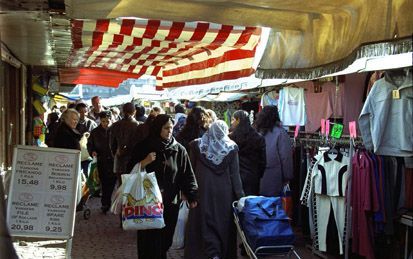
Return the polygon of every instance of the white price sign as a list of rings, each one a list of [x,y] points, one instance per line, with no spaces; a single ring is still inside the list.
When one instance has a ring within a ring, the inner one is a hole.
[[[14,150],[11,185],[10,186],[10,192],[8,201],[7,222],[11,234],[15,236],[48,237],[67,239],[73,236],[75,207],[77,198],[77,190],[79,182],[80,151],[65,149],[49,148],[45,148],[30,146],[17,146]]]

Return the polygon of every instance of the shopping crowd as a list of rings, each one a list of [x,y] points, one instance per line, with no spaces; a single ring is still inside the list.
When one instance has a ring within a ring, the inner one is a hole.
[[[128,174],[137,163],[148,172],[155,172],[164,205],[165,228],[138,231],[138,258],[146,259],[166,258],[166,252],[171,246],[179,209],[179,205],[182,200],[187,201],[190,208],[188,222],[186,228],[184,257],[189,259],[198,258],[230,259],[237,258],[237,237],[232,211],[232,202],[248,195],[279,196],[284,186],[293,177],[292,146],[288,134],[281,126],[277,106],[264,106],[253,122],[246,111],[240,110],[233,113],[230,125],[219,119],[213,111],[197,106],[187,110],[184,105],[178,104],[174,106],[175,116],[167,115],[160,107],[152,107],[146,116],[144,107],[125,102],[121,110],[105,108],[99,97],[95,95],[92,99],[92,108],[81,102],[63,107],[60,111],[49,113],[44,143],[50,147],[74,149],[81,150],[81,165],[83,172],[87,177],[89,164],[93,157],[97,158],[97,165],[101,186],[101,213],[108,213],[112,202],[111,197],[116,183],[120,184],[122,174]],[[82,202],[77,207],[81,210]]]

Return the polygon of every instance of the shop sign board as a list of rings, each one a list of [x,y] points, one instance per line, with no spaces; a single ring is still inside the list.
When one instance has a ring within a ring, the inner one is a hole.
[[[67,149],[49,148],[29,146],[17,146],[14,150],[11,185],[8,198],[7,217],[7,224],[12,236],[39,237],[43,238],[66,239],[70,239],[73,235],[74,229],[75,207],[76,203],[79,183],[80,159],[80,151]]]

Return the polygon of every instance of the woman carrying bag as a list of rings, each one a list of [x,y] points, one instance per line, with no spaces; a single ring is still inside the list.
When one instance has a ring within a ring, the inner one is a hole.
[[[138,247],[138,259],[166,259],[166,253],[172,243],[179,207],[179,192],[181,191],[188,201],[191,208],[196,207],[197,203],[196,201],[198,188],[191,164],[185,148],[174,139],[172,135],[173,127],[173,122],[170,116],[165,114],[159,114],[152,123],[149,137],[142,142],[137,144],[132,154],[132,159],[129,165],[130,172],[136,163],[140,162],[143,169],[144,167],[147,173],[155,172],[157,181],[162,194],[164,209],[164,214],[165,228],[161,229],[139,230],[137,239]]]

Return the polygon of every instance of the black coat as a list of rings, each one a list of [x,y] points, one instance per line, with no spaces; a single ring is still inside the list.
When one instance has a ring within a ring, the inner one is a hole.
[[[191,160],[199,186],[199,203],[197,208],[189,210],[189,214],[185,239],[185,245],[184,258],[193,259],[191,258],[204,259],[211,258],[218,255],[221,259],[231,259],[236,258],[236,229],[233,221],[232,206],[232,202],[239,199],[244,196],[242,185],[239,173],[238,152],[238,147],[230,151],[221,164],[215,165],[202,154],[200,153],[199,144],[199,139],[190,143],[190,156]]]
[[[140,122],[137,122],[134,118],[130,117],[126,117],[121,120],[116,122],[111,126],[110,131],[110,146],[112,154],[114,157],[114,173],[129,173],[130,171],[126,168],[131,158],[132,152],[136,144],[143,140],[143,134],[139,128]]]
[[[150,152],[156,152],[156,160],[148,165],[146,167],[146,172],[155,172],[158,184],[162,192],[163,200],[164,204],[168,204],[173,202],[179,193],[180,190],[187,197],[189,201],[195,201],[197,198],[197,192],[198,188],[189,157],[184,147],[174,139],[171,142],[164,150],[160,150],[157,146],[156,140],[150,137],[135,146],[130,162],[128,166],[128,171],[130,172],[135,164],[143,160]]]
[[[239,149],[239,160],[240,174],[243,185],[244,190],[246,195],[259,195],[259,188],[260,180],[265,170],[266,164],[266,147],[265,138],[255,130],[251,129],[246,135],[235,138],[230,133],[229,137],[234,140],[237,144]]]
[[[105,166],[112,167],[108,170],[110,171],[114,170],[113,169],[113,157],[110,149],[109,142],[109,129],[104,129],[100,124],[98,127],[92,130],[90,135],[88,139],[87,148],[90,155],[92,155],[92,152],[96,152],[97,156],[98,164],[102,164],[100,165]]]
[[[199,133],[198,135],[194,135],[195,133],[191,135],[186,132],[183,131],[183,129],[177,134],[176,139],[180,144],[184,146],[188,153],[190,152],[189,143],[194,140],[198,138],[201,138],[207,130],[206,130],[202,128],[199,129]]]
[[[52,123],[47,127],[47,132],[45,138],[45,142],[47,146],[52,147],[54,146],[54,141],[56,136],[57,128],[59,127],[60,123],[61,122],[57,121]]]
[[[79,142],[82,136],[77,130],[74,130],[69,127],[65,122],[62,122],[58,127],[56,133],[53,147],[59,148],[74,149],[80,150],[80,146]]]

